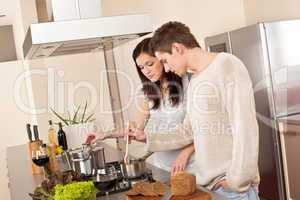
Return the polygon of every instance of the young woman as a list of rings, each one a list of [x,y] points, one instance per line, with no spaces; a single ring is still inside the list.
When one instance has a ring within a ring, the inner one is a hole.
[[[166,73],[160,61],[153,54],[150,47],[150,38],[146,38],[137,45],[133,52],[132,56],[142,83],[142,89],[143,95],[139,100],[137,113],[133,120],[134,128],[141,130],[145,130],[146,133],[154,133],[162,131],[163,132],[175,130],[177,125],[181,123],[185,117],[186,109],[186,99],[184,91],[188,84],[188,76],[180,77],[171,72]],[[172,172],[173,173],[184,170],[192,171],[194,147],[193,143],[192,143],[181,149],[177,149],[171,148],[172,144],[164,147],[162,146],[159,151],[153,154],[153,161],[156,166]],[[124,131],[115,130],[115,131],[103,133],[90,133],[86,142],[94,142],[98,140],[103,140],[107,138],[120,137],[124,137]],[[150,142],[146,134],[138,134],[131,138],[146,143]]]

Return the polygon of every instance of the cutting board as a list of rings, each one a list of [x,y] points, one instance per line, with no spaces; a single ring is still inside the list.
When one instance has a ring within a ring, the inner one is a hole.
[[[159,200],[163,197],[158,197],[144,196],[141,195],[137,196],[127,196],[127,194],[125,200]]]
[[[199,190],[197,190],[194,194],[186,196],[174,196],[170,199],[173,200],[212,200],[212,198],[210,194],[206,192]]]
[[[194,194],[186,196],[174,196],[170,199],[173,200],[212,200],[211,195],[209,193],[199,190],[197,190]],[[125,200],[159,200],[163,197],[158,197],[140,196],[126,196]]]

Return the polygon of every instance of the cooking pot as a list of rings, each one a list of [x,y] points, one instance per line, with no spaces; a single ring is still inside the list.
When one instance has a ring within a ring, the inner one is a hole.
[[[70,156],[68,152],[66,151],[63,152],[59,155],[56,156],[56,161],[60,172],[67,172],[72,170],[72,165],[70,160]]]
[[[104,174],[105,172],[105,156],[104,147],[96,146],[91,148],[90,153],[92,162],[93,170],[93,175],[95,175],[99,172],[97,171],[103,171]]]
[[[105,159],[104,148],[99,146],[93,145],[89,146],[84,144],[82,147],[63,152],[63,154],[59,156],[57,156],[57,160],[59,161],[61,168],[60,166],[61,171],[65,171],[72,170],[86,176],[96,175],[98,171],[103,171],[101,172],[105,173]]]
[[[147,171],[146,164],[145,160],[154,153],[152,152],[147,152],[143,157],[136,159],[130,159],[128,164],[126,164],[123,162],[120,163],[122,173],[125,179],[126,178],[131,179],[138,178],[145,174],[146,174]]]
[[[84,175],[88,176],[92,175],[93,170],[93,166],[92,159],[90,152],[86,151],[87,150],[83,147],[79,148],[77,148],[68,152],[70,153],[72,168],[74,171]]]

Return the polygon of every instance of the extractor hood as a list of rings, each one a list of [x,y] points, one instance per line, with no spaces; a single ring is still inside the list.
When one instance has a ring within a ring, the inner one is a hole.
[[[48,23],[32,24],[27,32],[25,40],[23,44],[23,51],[25,59],[32,59],[43,58],[53,56],[99,51],[101,51],[106,44],[111,48],[127,42],[149,33],[153,31],[152,23],[149,15],[145,14],[141,14],[137,15],[129,15],[106,17],[87,19],[68,21],[50,22]]]

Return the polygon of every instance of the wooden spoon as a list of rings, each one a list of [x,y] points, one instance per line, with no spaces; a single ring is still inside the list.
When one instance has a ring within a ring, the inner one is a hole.
[[[129,164],[129,154],[128,156],[129,148],[129,136],[127,133],[126,138],[126,142],[125,151],[124,162],[126,165]],[[130,130],[130,123],[129,121],[128,128],[127,130]]]

